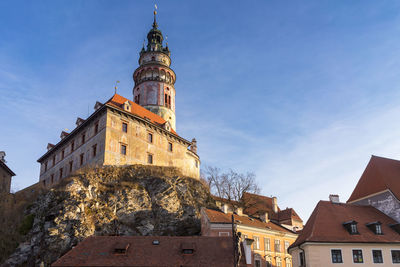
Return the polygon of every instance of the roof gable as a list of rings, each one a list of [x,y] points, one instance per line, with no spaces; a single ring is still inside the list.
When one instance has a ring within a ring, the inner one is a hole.
[[[372,206],[363,206],[340,203],[332,203],[329,201],[320,201],[315,208],[300,235],[296,241],[291,247],[297,246],[305,242],[333,242],[356,243],[400,243],[400,235],[388,226],[397,222]],[[344,222],[353,221],[357,221],[359,234],[355,235],[350,235],[343,225]],[[377,221],[381,221],[382,226],[383,235],[376,235],[369,229],[366,224]]]
[[[367,166],[357,184],[350,197],[347,202],[353,202],[357,200],[368,196],[385,190],[389,190],[395,195],[397,199],[400,199],[400,161],[376,156],[372,156]]]

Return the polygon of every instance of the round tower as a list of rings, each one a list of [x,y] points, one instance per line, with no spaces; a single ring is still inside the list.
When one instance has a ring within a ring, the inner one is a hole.
[[[171,62],[170,53],[167,43],[165,47],[163,45],[163,37],[162,33],[158,28],[156,20],[156,11],[154,11],[154,21],[151,29],[147,35],[147,47],[143,47],[140,53],[139,66],[133,73],[134,86],[133,90],[134,102],[144,107],[150,111],[160,116],[170,123],[171,128],[176,130],[175,107],[175,91],[174,84],[176,80],[176,76],[174,72],[170,67]]]

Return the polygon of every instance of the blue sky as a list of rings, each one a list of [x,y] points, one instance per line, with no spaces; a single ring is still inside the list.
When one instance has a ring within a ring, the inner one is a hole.
[[[177,74],[176,93],[177,132],[186,139],[197,138],[202,164],[240,171],[254,171],[265,195],[276,195],[281,208],[294,207],[305,221],[317,202],[332,193],[338,193],[343,201],[347,200],[372,154],[400,159],[400,11],[400,1],[341,0],[312,0],[308,1],[158,1],[158,25],[168,39],[172,55],[172,67]],[[132,99],[132,73],[138,65],[138,54],[152,22],[153,1],[10,1],[0,1],[0,91],[1,111],[0,150],[6,150],[8,164],[17,174],[13,182],[13,190],[22,189],[38,180],[39,166],[36,161],[46,150],[47,142],[56,143],[62,130],[73,129],[76,117],[85,117],[92,111],[96,100],[104,101],[111,97],[115,80],[121,80],[118,93]]]

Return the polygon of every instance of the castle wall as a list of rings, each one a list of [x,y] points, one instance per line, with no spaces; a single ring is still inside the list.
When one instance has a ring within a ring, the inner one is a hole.
[[[9,172],[0,167],[0,193],[10,193],[11,181],[11,177],[12,177]]]
[[[188,143],[161,129],[151,125],[141,120],[114,110],[107,110],[107,123],[104,165],[151,164],[161,166],[174,166],[181,170],[183,175],[195,178],[200,178],[200,162],[198,156],[192,152],[188,150]],[[122,126],[123,122],[127,124],[127,132],[123,131]],[[122,146],[126,146],[126,154],[122,154]],[[152,135],[152,141],[149,140],[149,135]],[[150,155],[152,158],[152,163],[149,162]],[[172,151],[170,151],[170,144],[172,144]]]
[[[68,142],[67,142],[48,155],[41,163],[40,174],[40,180],[47,188],[59,182],[63,178],[69,175],[84,166],[91,166],[102,165],[104,161],[105,135],[106,135],[106,113],[104,112],[97,117],[93,119],[86,125],[75,132],[73,137],[69,138]],[[64,156],[63,158],[62,151],[64,151]],[[53,165],[53,156],[55,161]],[[72,143],[74,144],[72,150]],[[47,164],[47,171],[46,168],[46,162]],[[85,135],[83,140],[83,134]]]

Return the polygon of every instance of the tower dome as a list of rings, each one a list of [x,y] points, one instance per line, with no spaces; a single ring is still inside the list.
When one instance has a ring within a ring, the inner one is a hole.
[[[133,90],[134,101],[147,109],[160,116],[170,123],[172,129],[176,130],[175,111],[175,90],[174,85],[176,80],[176,76],[174,72],[170,67],[171,61],[168,45],[163,46],[163,36],[161,30],[158,29],[156,18],[157,11],[154,11],[154,21],[151,29],[147,35],[147,47],[143,46],[139,59],[139,67],[133,72],[133,79],[135,84]]]

